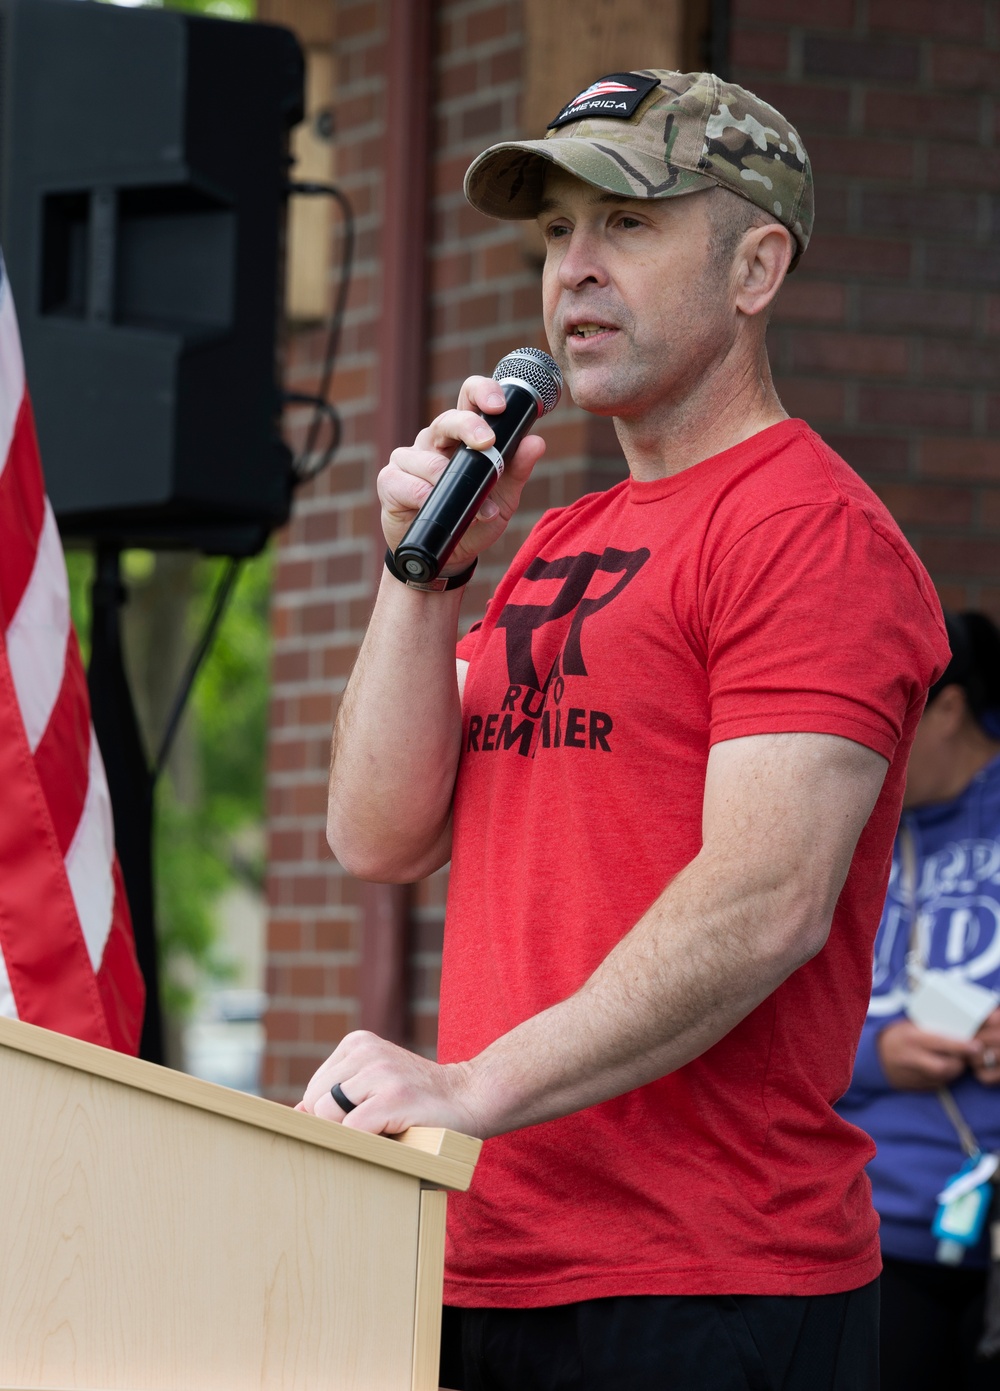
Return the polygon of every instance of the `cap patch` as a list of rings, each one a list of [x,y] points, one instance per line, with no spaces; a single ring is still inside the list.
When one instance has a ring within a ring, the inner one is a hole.
[[[638,106],[653,88],[659,85],[659,79],[626,72],[610,74],[596,81],[570,101],[546,128],[551,130],[573,121],[589,118],[613,118],[627,120],[631,118]]]

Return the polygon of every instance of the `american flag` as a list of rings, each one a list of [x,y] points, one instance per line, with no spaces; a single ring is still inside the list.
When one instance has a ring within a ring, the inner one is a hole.
[[[145,991],[136,960],[129,911],[116,853],[108,784],[92,725],[86,681],[70,613],[67,575],[55,518],[45,490],[10,284],[0,255],[0,1014],[132,1054],[138,1050]]]
[[[586,100],[599,96],[612,95],[624,92],[635,92],[638,88],[610,79],[601,79],[593,84],[575,98],[570,104],[572,108]]]

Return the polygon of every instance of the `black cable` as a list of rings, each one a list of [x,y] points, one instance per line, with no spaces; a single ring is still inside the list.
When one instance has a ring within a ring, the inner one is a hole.
[[[289,194],[305,196],[329,196],[337,202],[342,215],[342,244],[338,282],[327,333],[326,352],[318,391],[315,397],[286,392],[285,399],[288,403],[315,404],[316,408],[302,452],[292,465],[296,483],[308,482],[327,467],[340,443],[341,423],[335,405],[328,400],[346,307],[355,248],[355,224],[353,210],[347,196],[335,185],[312,182],[292,182],[286,187]],[[324,418],[332,424],[331,439],[317,462],[307,466],[306,461],[315,448],[319,432]]]
[[[189,696],[198,672],[212,645],[220,622],[236,581],[241,563],[239,558],[230,556],[215,588],[209,613],[201,635],[190,657],[177,691],[151,772],[151,779],[155,783],[163,769],[173,743]]]

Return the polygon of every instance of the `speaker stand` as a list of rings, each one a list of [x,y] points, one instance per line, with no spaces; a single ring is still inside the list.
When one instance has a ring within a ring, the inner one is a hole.
[[[165,1062],[153,898],[152,845],[154,774],[150,768],[140,732],[124,662],[121,632],[121,609],[128,596],[121,578],[119,550],[112,546],[98,546],[92,592],[91,652],[88,679],[93,721],[106,772],[114,817],[116,845],[130,908],[138,962],[147,988],[139,1056],[158,1064]]]

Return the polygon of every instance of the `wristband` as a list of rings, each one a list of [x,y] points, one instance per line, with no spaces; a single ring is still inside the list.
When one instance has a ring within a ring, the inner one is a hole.
[[[471,578],[477,566],[478,556],[467,569],[452,577],[440,577],[432,581],[418,582],[408,577],[396,567],[392,550],[387,548],[385,555],[385,567],[393,577],[408,587],[427,592],[444,592],[463,587]]]

